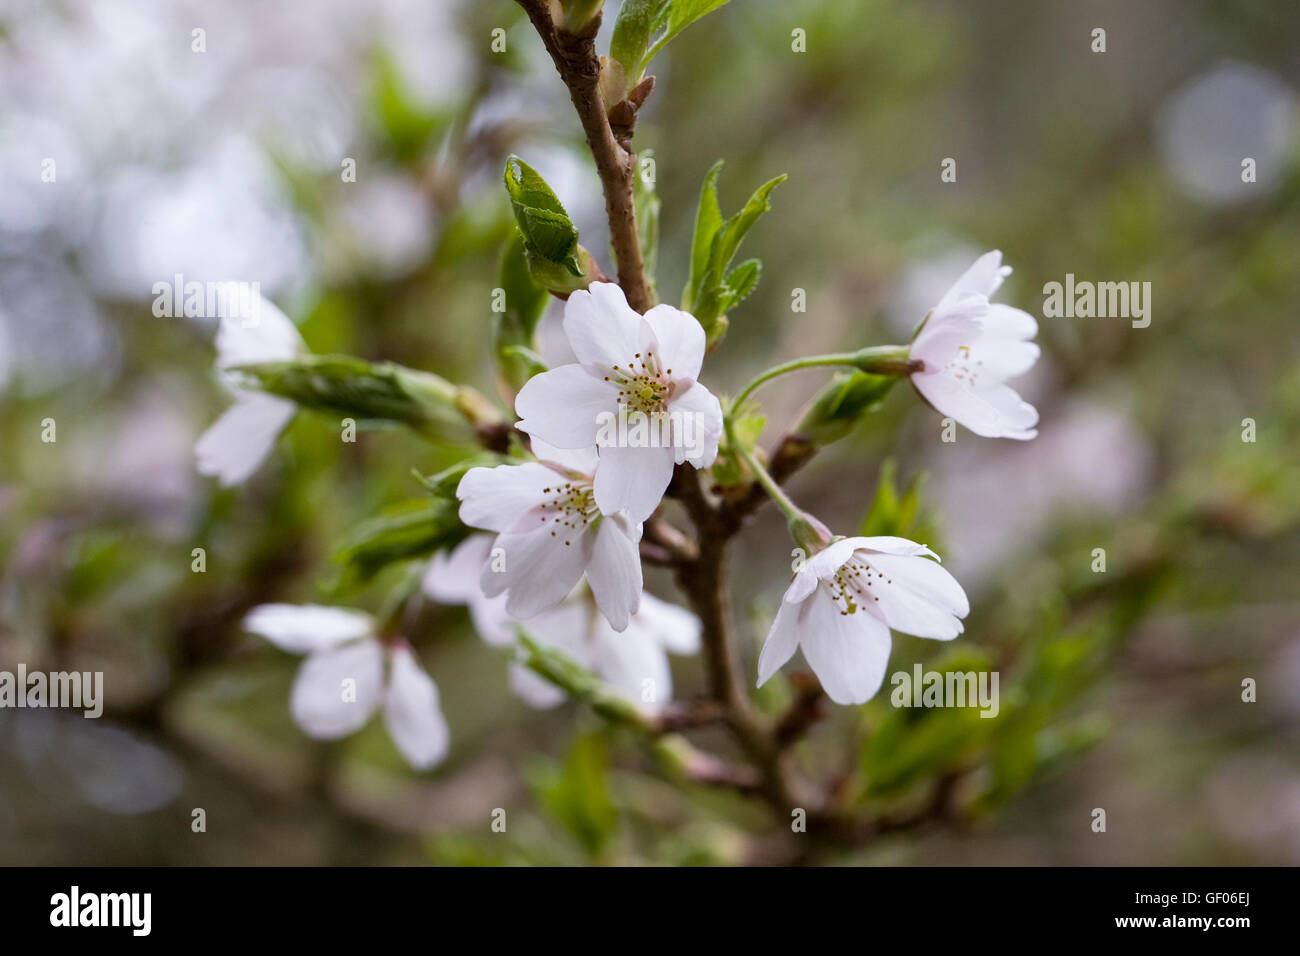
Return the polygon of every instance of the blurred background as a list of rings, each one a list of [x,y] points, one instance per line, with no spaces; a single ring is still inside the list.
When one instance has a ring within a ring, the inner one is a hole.
[[[662,210],[657,288],[672,303],[684,282],[699,184],[719,157],[724,214],[771,176],[790,174],[744,245],[765,272],[705,370],[711,389],[732,393],[761,368],[798,355],[901,341],[977,254],[998,247],[1015,270],[998,297],[1041,316],[1046,281],[1150,281],[1151,326],[1135,330],[1126,319],[1041,319],[1042,362],[1017,386],[1043,415],[1037,441],[940,440],[938,418],[900,385],[854,434],[827,449],[791,482],[791,494],[839,530],[858,527],[873,500],[939,551],[974,599],[965,637],[947,648],[896,634],[890,672],[943,656],[1001,670],[1002,715],[890,709],[886,692],[862,709],[835,708],[802,748],[806,766],[848,782],[865,809],[890,815],[944,794],[941,818],[921,829],[818,852],[813,863],[1300,864],[1300,268],[1300,6],[1271,2],[735,1],[688,29],[654,64],[657,82],[635,138],[655,155]],[[454,741],[450,759],[427,775],[408,771],[378,722],[338,744],[311,742],[289,720],[288,691],[299,661],[238,629],[244,612],[263,601],[332,601],[337,551],[360,520],[422,492],[410,472],[434,473],[464,453],[384,430],[342,445],[336,420],[301,413],[251,482],[227,491],[194,472],[193,441],[229,403],[213,371],[212,320],[154,316],[154,282],[250,280],[297,322],[311,349],[402,362],[497,395],[488,340],[501,248],[512,227],[501,175],[506,155],[518,152],[553,186],[605,270],[612,274],[599,187],[568,98],[534,34],[509,0],[312,0],[193,2],[2,0],[0,33],[0,670],[103,670],[106,713],[0,710],[0,864],[737,863],[759,861],[785,824],[743,798],[669,783],[639,745],[573,705],[537,713],[508,694],[504,661],[473,634],[464,609],[424,605],[410,637],[441,690]],[[790,572],[784,524],[764,511],[732,565],[747,674]],[[793,423],[826,376],[810,370],[764,390],[770,440]],[[678,697],[703,692],[700,660],[674,658]],[[648,570],[647,587],[672,600],[668,577]],[[790,689],[774,682],[761,701],[778,708]],[[508,811],[508,833],[489,831],[494,807]],[[710,730],[697,739],[725,753],[730,741]],[[1107,833],[1091,831],[1093,808],[1107,810]],[[943,159],[956,159],[957,182],[940,182]],[[193,809],[206,810],[207,832],[191,832]],[[1241,182],[1244,157],[1256,160],[1256,182]],[[1242,702],[1243,679],[1257,682],[1258,701]],[[342,602],[375,610],[372,592]]]

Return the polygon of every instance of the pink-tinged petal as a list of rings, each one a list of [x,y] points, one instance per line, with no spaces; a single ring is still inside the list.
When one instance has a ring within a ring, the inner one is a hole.
[[[792,657],[799,644],[800,634],[798,621],[805,604],[782,600],[759,656],[757,686],[762,686]]]
[[[651,515],[658,506],[671,479],[674,466],[674,449],[662,447],[628,447],[608,446],[601,448],[593,486],[595,501],[602,514],[610,515],[624,510],[634,522],[642,522]]]
[[[240,391],[233,404],[199,438],[195,447],[198,471],[202,474],[217,477],[223,486],[228,487],[245,481],[261,464],[270,452],[279,436],[295,414],[296,406],[291,401],[267,394]]]
[[[217,301],[220,320],[216,337],[217,365],[221,369],[266,362],[290,360],[308,350],[295,326],[274,304],[259,295],[247,299],[233,291],[232,284],[219,286]]]
[[[981,296],[966,296],[942,312],[937,310],[932,314],[911,345],[909,354],[912,359],[922,361],[925,365],[924,371],[931,373],[941,371],[956,357],[960,348],[971,346],[984,335],[983,319],[988,310],[988,300]]]
[[[1027,439],[1037,435],[1033,429],[1039,418],[1036,408],[1023,400],[1015,390],[1006,385],[977,389],[977,395],[997,411],[1003,423],[1002,437]]]
[[[669,401],[668,409],[674,425],[675,460],[679,463],[688,461],[699,470],[710,467],[716,459],[720,440],[723,432],[723,417],[719,400],[702,384],[695,382]]]
[[[644,635],[630,630],[619,634],[605,629],[596,639],[594,669],[604,681],[636,704],[648,710],[655,710],[672,699],[672,679],[666,651],[660,644]]]
[[[520,418],[516,426],[520,430],[558,448],[579,449],[593,446],[602,423],[611,415],[616,415],[618,407],[616,387],[578,365],[567,365],[536,375],[527,382],[516,397],[515,409]]]
[[[1008,379],[1025,373],[1037,362],[1042,351],[1035,343],[986,335],[968,349],[967,366],[975,377],[976,390],[997,385]]]
[[[553,470],[539,463],[530,462],[518,465],[502,465],[490,468],[478,467],[469,470],[458,485],[457,496],[461,502],[459,513],[462,522],[472,527],[502,532],[515,529],[526,517],[531,517],[550,498],[545,488],[554,488],[561,479]]]
[[[369,615],[359,611],[327,606],[271,603],[258,606],[249,611],[242,621],[244,629],[265,638],[283,650],[299,654],[324,651],[346,642],[373,634],[374,622]]]
[[[994,250],[983,255],[963,274],[945,294],[936,308],[936,313],[951,305],[963,296],[971,294],[977,294],[989,298],[1000,288],[1006,276],[1012,272],[1011,267],[1002,265],[1002,256],[1000,250]]]
[[[575,472],[589,477],[594,475],[598,461],[597,451],[594,445],[576,449],[560,449],[534,436],[530,439],[531,450],[538,460],[552,465],[564,472]]]
[[[444,604],[466,604],[473,596],[482,594],[479,582],[482,569],[489,559],[495,538],[493,534],[476,533],[471,535],[450,551],[439,551],[431,560],[422,579],[422,587],[425,593],[434,600]]]
[[[619,516],[609,516],[601,519],[595,534],[595,542],[591,560],[586,568],[587,580],[597,605],[615,631],[621,632],[627,629],[631,615],[637,612],[642,595],[643,579],[638,545]]]
[[[942,415],[953,419],[974,433],[983,437],[1003,437],[1004,425],[1000,412],[977,393],[948,375],[941,373],[931,374],[919,373],[911,376],[913,384],[922,397]]]
[[[525,619],[557,604],[565,598],[581,577],[591,558],[596,536],[573,528],[567,538],[561,530],[554,534],[545,527],[533,532],[502,534],[497,539],[496,546],[502,549],[503,570],[494,570],[492,563],[482,569],[481,582],[484,593],[490,597],[503,593],[507,595],[506,609],[515,618]]]
[[[1033,339],[1038,333],[1038,322],[1030,313],[1005,304],[991,303],[985,321],[987,332],[992,335],[1020,340]]]
[[[833,578],[838,570],[850,559],[856,547],[854,540],[846,538],[833,542],[809,558],[804,565],[804,571],[809,572],[817,578],[824,580]]]
[[[820,579],[814,571],[808,569],[806,562],[804,567],[795,573],[783,597],[783,603],[790,603],[797,604],[802,602],[817,589]]]
[[[874,616],[864,613],[843,614],[826,593],[822,591],[804,603],[799,627],[803,654],[830,698],[839,704],[861,704],[873,697],[883,683],[891,647],[889,628]]]
[[[898,536],[869,536],[846,539],[854,542],[854,550],[867,550],[892,555],[924,555],[938,558],[938,555],[925,545]]]
[[[862,558],[886,575],[894,584],[907,589],[931,603],[950,613],[963,617],[969,614],[970,608],[968,597],[953,575],[939,564],[926,558],[897,555],[867,553]]]
[[[434,681],[422,667],[409,647],[401,642],[393,647],[390,655],[391,669],[389,684],[384,706],[385,723],[392,739],[409,764],[416,770],[428,770],[442,761],[449,750],[450,732],[440,706],[439,693]]]
[[[666,304],[654,306],[643,316],[653,331],[658,344],[658,367],[667,377],[678,380],[698,378],[705,354],[706,338],[703,328],[694,316]]]
[[[565,305],[564,330],[573,351],[580,363],[606,369],[615,365],[627,365],[646,343],[642,317],[628,305],[621,289],[616,283],[592,283],[587,290],[580,290],[571,294]]]
[[[642,593],[638,612],[632,619],[630,627],[656,641],[670,652],[681,655],[697,653],[700,647],[701,622],[695,614],[677,605],[662,600],[649,593]]]
[[[539,645],[560,651],[588,670],[593,668],[593,646],[589,636],[594,626],[599,624],[596,612],[585,600],[570,600],[554,608],[544,611],[520,625],[522,630]],[[551,708],[568,699],[566,693],[519,661],[511,665],[509,671],[509,685],[512,692],[531,706],[538,708]]]
[[[376,640],[365,640],[310,655],[300,667],[291,692],[290,709],[295,722],[307,735],[320,739],[337,739],[359,730],[379,708],[383,694],[383,650]]]
[[[853,580],[857,591],[855,599],[862,609],[858,613],[869,612],[893,629],[919,637],[950,641],[963,631],[962,624],[947,607],[909,586],[907,577],[902,576],[910,564],[929,564],[946,575],[942,568],[927,559],[880,555],[864,557]]]

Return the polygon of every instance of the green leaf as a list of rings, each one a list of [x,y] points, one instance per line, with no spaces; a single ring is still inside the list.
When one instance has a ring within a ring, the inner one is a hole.
[[[630,86],[641,79],[653,34],[665,24],[672,0],[625,0],[619,12],[611,39],[610,55],[622,65],[628,77],[636,77]]]
[[[519,628],[519,643],[524,653],[524,662],[526,666],[567,693],[572,699],[586,704],[599,715],[611,721],[647,730],[646,717],[630,700],[604,683],[597,677],[562,651],[539,643],[528,635],[525,624]]]
[[[701,192],[692,243],[690,269],[687,284],[682,293],[682,309],[689,312],[693,307],[697,289],[701,284],[709,267],[709,260],[713,239],[723,222],[716,186],[724,161],[719,159],[707,172]]]
[[[657,269],[657,256],[659,236],[659,222],[661,203],[656,191],[654,182],[647,180],[644,171],[645,160],[653,159],[653,150],[645,150],[638,156],[638,170],[634,180],[634,207],[645,271],[652,293],[656,290],[655,276]]]
[[[760,216],[770,208],[769,196],[773,189],[787,178],[784,174],[770,180],[754,192],[739,212],[723,221],[717,197],[717,181],[722,164],[719,160],[707,174],[701,194],[692,246],[690,275],[682,296],[682,309],[693,313],[705,330],[711,346],[725,332],[726,324],[720,320],[729,308],[738,303],[752,291],[759,278],[761,267],[757,260],[748,260],[729,274],[727,270],[745,236]]]
[[[424,476],[416,472],[414,477],[436,497],[448,500],[455,500],[456,490],[461,480],[468,471],[476,467],[485,467],[489,468],[519,462],[506,456],[487,452],[466,458],[431,476]]]
[[[388,566],[398,562],[428,558],[436,551],[457,546],[470,532],[459,520],[457,501],[420,498],[392,504],[354,528],[333,558],[342,568],[334,587],[336,593],[355,589],[367,583]]]
[[[583,734],[576,739],[561,768],[550,767],[533,769],[530,781],[539,798],[551,815],[572,833],[590,856],[598,856],[614,834],[619,817],[609,788],[607,742],[602,734]]]
[[[427,110],[418,105],[406,86],[396,65],[390,56],[382,53],[375,62],[371,96],[373,104],[373,112],[387,137],[393,153],[400,161],[409,162],[418,158],[447,118],[442,112]]]
[[[921,521],[920,508],[921,491],[925,477],[923,471],[914,475],[905,492],[900,496],[897,488],[896,477],[896,462],[892,458],[884,461],[881,466],[875,497],[860,527],[859,534],[863,536],[898,536],[933,545],[934,529]]]
[[[619,14],[611,44],[611,55],[625,67],[630,87],[640,81],[653,58],[673,39],[691,24],[728,2],[728,0],[626,0]]]
[[[519,227],[527,252],[547,263],[563,266],[571,275],[581,277],[584,273],[578,257],[578,231],[571,221],[563,206],[543,178],[517,156],[512,155],[507,159],[504,178],[515,219]]]

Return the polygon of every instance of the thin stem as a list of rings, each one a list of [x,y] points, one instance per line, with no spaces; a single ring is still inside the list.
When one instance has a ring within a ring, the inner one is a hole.
[[[738,409],[749,396],[763,384],[783,374],[808,368],[830,366],[850,366],[862,371],[882,375],[902,376],[916,370],[916,364],[910,360],[908,347],[891,345],[863,349],[847,353],[833,353],[796,359],[773,367],[763,372],[744,387],[730,405],[733,410]]]
[[[789,497],[757,459],[751,450],[736,442],[728,428],[728,435],[737,454],[748,464],[762,488],[791,523],[806,521],[806,515]]]
[[[621,144],[612,127],[599,90],[600,64],[595,48],[595,39],[603,16],[598,12],[577,36],[561,29],[552,21],[547,0],[518,0],[540,36],[570,94],[601,180],[614,254],[617,260],[619,283],[630,305],[639,312],[645,312],[655,304],[645,269],[634,209],[635,155]]]

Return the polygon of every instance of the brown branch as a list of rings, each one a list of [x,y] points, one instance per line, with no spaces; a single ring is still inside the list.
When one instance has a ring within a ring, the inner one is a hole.
[[[624,144],[616,136],[599,90],[600,64],[595,48],[595,38],[603,18],[600,12],[576,36],[560,28],[552,21],[547,0],[518,0],[541,38],[569,92],[582,126],[602,184],[613,249],[617,260],[619,282],[631,307],[643,313],[655,304],[646,274],[634,211],[633,187],[635,172],[635,155],[629,150],[631,128],[621,125]]]

